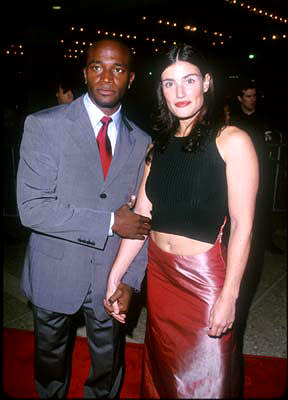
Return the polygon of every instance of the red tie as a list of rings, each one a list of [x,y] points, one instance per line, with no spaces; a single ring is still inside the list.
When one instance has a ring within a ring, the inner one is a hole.
[[[104,178],[105,181],[108,171],[112,158],[112,154],[111,147],[107,133],[108,125],[113,120],[109,117],[104,116],[101,120],[101,121],[103,125],[100,129],[98,133],[97,140],[98,147],[99,149],[103,172]]]

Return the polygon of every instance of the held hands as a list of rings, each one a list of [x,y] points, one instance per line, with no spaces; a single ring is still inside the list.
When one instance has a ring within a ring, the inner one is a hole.
[[[124,324],[126,320],[126,314],[128,310],[132,295],[132,288],[126,284],[122,283],[117,284],[109,280],[107,288],[106,297],[104,300],[104,307],[107,313],[115,318],[115,319]]]
[[[147,217],[138,214],[131,211],[135,204],[136,198],[132,195],[128,203],[120,207],[114,214],[115,218],[114,223],[112,227],[112,231],[116,233],[123,238],[135,239],[144,240],[146,234],[146,237],[149,233],[151,228],[151,219]]]
[[[210,313],[209,324],[209,331],[208,335],[212,337],[219,337],[224,334],[230,329],[232,329],[233,324],[235,317],[235,301],[230,299],[224,298],[220,295],[213,306]]]

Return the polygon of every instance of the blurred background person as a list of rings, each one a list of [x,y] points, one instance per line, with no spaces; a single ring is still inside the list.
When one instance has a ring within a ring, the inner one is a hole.
[[[239,83],[237,92],[234,103],[230,104],[229,111],[229,124],[234,125],[246,131],[249,135],[255,147],[259,163],[259,188],[257,196],[251,248],[246,270],[242,280],[239,298],[237,304],[237,319],[239,339],[242,347],[250,307],[261,277],[264,261],[265,249],[273,254],[283,254],[283,250],[276,246],[273,240],[273,226],[272,222],[273,210],[273,198],[275,170],[275,163],[270,157],[270,150],[269,146],[275,138],[276,133],[273,129],[269,113],[264,108],[258,99],[256,83],[244,77]]]
[[[268,113],[262,105],[258,104],[256,83],[251,80],[242,80],[239,85],[237,97],[238,107],[234,105],[230,109],[229,121],[230,125],[235,125],[246,131],[250,135],[255,147],[259,161],[260,173],[259,189],[257,199],[256,213],[254,225],[255,225],[255,237],[261,238],[261,242],[267,250],[274,254],[282,254],[283,252],[280,248],[276,246],[273,240],[272,214],[273,206],[273,194],[275,170],[275,164],[269,155],[269,144],[278,140],[279,132],[274,128]]]
[[[58,104],[69,104],[78,97],[83,94],[85,90],[84,86],[80,80],[78,79],[78,75],[74,74],[73,75],[73,71],[64,71],[58,79],[56,89],[56,96]]]
[[[60,104],[70,104],[74,99],[74,95],[72,89],[73,88],[66,87],[60,82],[57,89],[56,96],[59,105]]]

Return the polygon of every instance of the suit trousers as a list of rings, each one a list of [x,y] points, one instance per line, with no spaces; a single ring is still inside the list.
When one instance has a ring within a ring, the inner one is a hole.
[[[67,398],[71,369],[71,362],[76,329],[74,321],[76,314],[70,315],[50,311],[32,305],[34,320],[35,337],[34,372],[35,384],[40,398]],[[125,336],[122,324],[115,320],[98,321],[93,314],[91,292],[90,290],[79,312],[84,313],[91,364],[89,375],[84,385],[84,398],[114,398],[118,396],[123,378],[123,368],[125,345]]]

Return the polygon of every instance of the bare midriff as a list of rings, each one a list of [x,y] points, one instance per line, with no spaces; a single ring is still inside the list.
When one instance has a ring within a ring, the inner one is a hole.
[[[155,231],[151,231],[150,234],[151,238],[156,245],[161,249],[166,252],[178,255],[186,256],[199,254],[207,251],[214,246],[213,244],[196,240],[178,235],[171,234]]]

